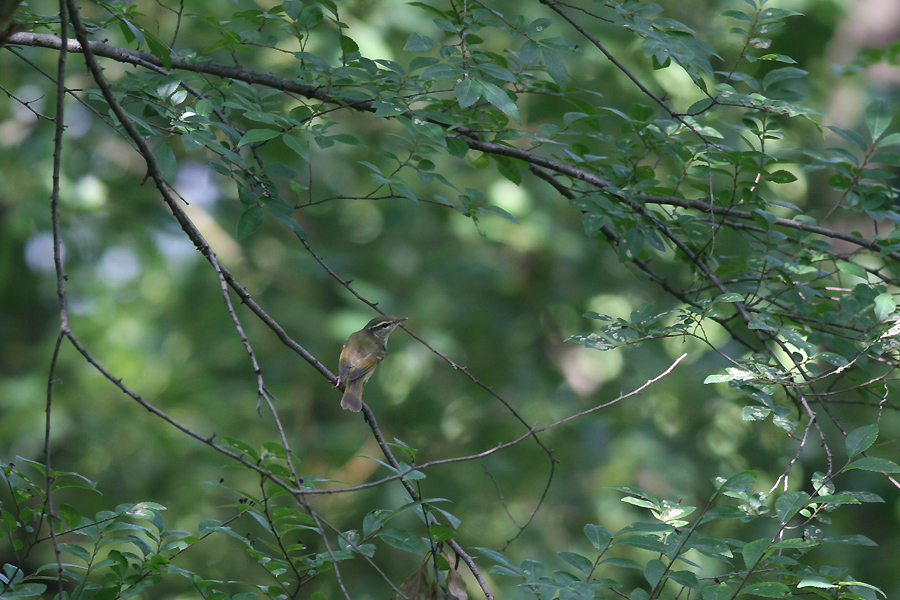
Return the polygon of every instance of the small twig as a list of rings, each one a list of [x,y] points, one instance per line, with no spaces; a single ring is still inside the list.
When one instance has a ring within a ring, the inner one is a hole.
[[[693,125],[687,122],[685,118],[672,110],[664,100],[651,91],[603,45],[601,41],[591,34],[572,17],[560,8],[557,3],[550,0],[538,0],[558,14],[572,26],[579,33],[587,39],[643,93],[664,109],[672,118],[677,120],[699,138],[707,145],[722,150],[721,146],[713,142]]]
[[[395,471],[400,471],[401,467],[382,434],[373,413],[367,404],[363,403],[362,410],[365,417],[382,452]],[[467,565],[488,600],[493,600],[494,596],[474,560],[455,540],[448,540],[449,544],[454,551]],[[421,499],[415,488],[407,481],[401,478],[399,479],[413,502]],[[436,522],[438,521],[432,514],[432,519]]]
[[[61,83],[65,80],[67,52],[61,50],[57,63],[57,78],[61,84],[56,88],[56,108],[51,199],[51,216],[53,236],[53,253],[58,304],[59,328],[54,346],[48,375],[45,410],[44,452],[47,514],[51,540],[56,563],[56,581],[58,597],[62,598],[64,593],[64,572],[60,547],[56,534],[51,443],[51,412],[53,397],[53,391],[57,365],[62,342],[69,331],[65,284],[66,278],[63,262],[59,207],[62,142],[65,129],[65,111],[64,107],[65,87]],[[68,32],[67,13],[65,2],[60,0],[60,24],[62,40],[65,40]]]
[[[518,523],[510,511],[503,493],[498,483],[488,468],[483,465],[483,470],[486,475],[494,486],[499,498],[504,511],[511,522],[520,530],[521,530],[525,527]]]
[[[604,403],[574,414],[542,427],[532,426],[529,431],[509,441],[500,443],[489,449],[473,454],[429,461],[397,471],[392,475],[376,481],[349,487],[306,491],[306,495],[326,495],[353,492],[379,486],[391,481],[400,480],[413,471],[426,469],[437,466],[483,459],[502,450],[515,446],[530,438],[534,434],[545,432],[560,426],[568,422],[588,415],[632,397],[640,393],[669,374],[688,354],[684,353],[673,362],[661,373],[630,392],[622,393],[614,399]],[[394,458],[375,423],[374,428],[376,440],[380,443],[384,442],[384,450],[390,455],[389,462],[395,469],[399,469],[399,464]],[[364,403],[363,410],[366,414],[372,413]],[[374,414],[372,414],[372,423],[374,423]]]

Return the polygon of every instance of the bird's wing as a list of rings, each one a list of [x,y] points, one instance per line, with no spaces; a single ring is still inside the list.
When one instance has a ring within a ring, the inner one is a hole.
[[[347,374],[348,380],[354,380],[367,375],[377,366],[381,359],[371,352],[351,353],[348,357]],[[343,374],[343,366],[341,371]]]
[[[339,361],[339,374],[338,372],[339,381],[343,381],[347,380],[350,368],[350,363],[347,350],[347,345],[346,341],[342,348]]]

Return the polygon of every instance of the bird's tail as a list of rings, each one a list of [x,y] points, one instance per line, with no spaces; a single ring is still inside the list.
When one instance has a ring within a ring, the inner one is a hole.
[[[341,408],[355,412],[359,412],[361,410],[362,402],[361,396],[364,382],[362,377],[347,382],[344,394],[341,403]]]

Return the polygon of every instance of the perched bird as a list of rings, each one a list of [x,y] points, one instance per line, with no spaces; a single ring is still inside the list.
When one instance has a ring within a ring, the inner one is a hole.
[[[347,383],[341,403],[342,408],[356,412],[361,411],[363,387],[385,355],[387,340],[394,329],[407,318],[384,315],[375,318],[368,322],[364,328],[350,335],[342,348],[339,363],[339,381]]]

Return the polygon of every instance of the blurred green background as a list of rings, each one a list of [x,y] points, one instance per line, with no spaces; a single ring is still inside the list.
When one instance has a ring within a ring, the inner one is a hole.
[[[366,146],[315,147],[296,215],[316,253],[358,292],[387,312],[409,317],[408,327],[511,403],[528,423],[544,425],[618,396],[657,375],[684,351],[689,355],[672,374],[640,395],[542,435],[560,462],[543,508],[509,551],[520,558],[586,548],[582,525],[596,522],[614,531],[644,515],[604,485],[637,485],[655,494],[697,506],[712,493],[711,477],[756,468],[768,490],[796,451],[795,442],[768,424],[741,421],[741,402],[724,386],[703,386],[703,378],[726,364],[694,340],[671,340],[601,353],[562,340],[593,325],[580,315],[590,310],[623,317],[647,301],[664,310],[675,302],[585,235],[579,214],[549,186],[527,174],[521,187],[464,160],[434,157],[438,171],[459,186],[479,189],[520,223],[486,215],[477,225],[449,207],[404,199],[330,199],[366,195],[374,186],[360,159],[379,164],[378,150],[396,148],[391,122],[344,114],[342,124]],[[235,437],[257,446],[278,436],[269,413],[256,414],[256,380],[209,266],[186,239],[144,176],[144,165],[122,136],[69,98],[61,212],[72,331],[100,363],[145,399],[200,434]],[[49,212],[53,131],[52,84],[18,56],[0,52],[0,262],[0,460],[42,459],[48,365],[58,327]],[[204,480],[253,491],[258,481],[203,445],[186,437],[122,395],[64,343],[53,398],[51,442],[54,468],[76,471],[98,482],[102,497],[73,490],[70,500],[100,510],[123,502],[152,501],[168,506],[166,527],[193,531],[203,518],[229,518],[236,497]],[[233,232],[241,209],[235,190],[196,153],[180,152],[175,186],[219,258],[296,341],[335,372],[342,341],[375,314],[329,276],[288,230],[269,217],[257,233],[239,241]],[[365,393],[388,440],[396,437],[419,450],[419,462],[480,452],[526,432],[499,402],[401,331]],[[862,69],[852,63],[868,45],[887,44],[900,32],[900,16],[891,2],[799,0],[777,4],[806,14],[773,35],[773,50],[793,57],[808,72],[807,104],[830,115],[824,122],[855,128],[869,96],[895,100],[900,69],[882,64]],[[340,393],[243,308],[237,308],[304,474],[356,484],[388,473],[373,460],[379,452],[362,418],[339,409]],[[424,496],[448,498],[445,508],[463,519],[461,545],[500,548],[519,531],[506,512],[522,524],[536,508],[547,481],[550,460],[531,440],[485,459],[434,468],[422,484]],[[853,564],[855,576],[900,595],[897,500],[838,511],[835,527],[870,536],[880,547],[822,548],[816,560]],[[407,62],[414,56],[401,50],[410,32],[433,32],[429,13],[394,0],[342,3],[341,16],[364,55]],[[601,92],[605,103],[623,108],[646,99],[600,56],[589,52],[573,57],[568,69],[574,79]],[[406,501],[399,484],[353,494],[314,499],[316,508],[344,529],[359,528],[364,511]],[[264,580],[264,571],[242,556],[238,544],[213,543],[182,558],[213,576]],[[688,24],[724,54],[731,47],[718,2],[661,2],[670,16]],[[640,76],[678,94],[669,71],[649,71],[631,37],[607,33],[606,44]],[[291,56],[256,47],[239,53],[241,65],[285,75],[296,68]],[[181,20],[178,47],[204,48],[217,40],[202,20],[188,17]],[[220,17],[273,2],[191,0],[190,12]],[[528,123],[557,122],[567,107],[530,97],[520,106]],[[145,23],[159,23],[161,38],[171,39],[174,18],[164,3],[138,2]],[[786,144],[814,149],[830,142],[809,125],[788,128]],[[791,472],[797,486],[823,466],[823,456],[810,448]],[[51,73],[55,68],[56,52],[22,47],[15,52]],[[540,3],[493,2],[499,11],[548,17]],[[70,56],[69,88],[93,87],[77,56]],[[418,182],[407,176],[421,198],[453,192],[436,182]],[[391,575],[400,581],[417,563],[399,551]],[[859,487],[893,498],[888,482],[869,477]],[[261,150],[266,159],[290,161],[290,150],[272,143]],[[794,203],[817,198],[812,177]],[[52,12],[52,2],[28,2],[31,12]],[[111,79],[129,69],[103,60]],[[119,30],[109,29],[109,43],[127,45]],[[362,580],[370,572],[361,564],[347,567]],[[325,40],[310,39],[311,51],[326,52]],[[684,276],[679,264],[661,262],[675,277]],[[374,585],[369,597],[387,597],[388,589]],[[557,35],[579,40],[556,22]]]

